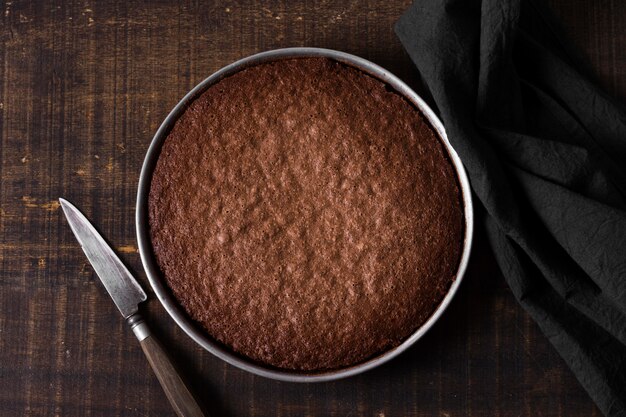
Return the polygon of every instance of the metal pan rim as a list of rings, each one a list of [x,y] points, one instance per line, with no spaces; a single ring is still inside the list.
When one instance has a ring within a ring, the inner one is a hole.
[[[474,222],[471,192],[467,175],[460,159],[448,140],[443,124],[429,106],[406,84],[387,70],[371,62],[357,56],[329,49],[297,47],[272,50],[249,56],[224,67],[211,75],[196,86],[177,104],[164,120],[151,141],[143,163],[139,181],[136,210],[136,226],[138,243],[141,260],[151,285],[161,303],[180,328],[197,343],[205,349],[231,365],[260,376],[282,381],[295,382],[318,382],[335,380],[359,374],[385,363],[399,355],[419,340],[438,320],[450,304],[460,285],[468,264],[472,243]],[[444,298],[429,319],[424,323],[408,338],[398,346],[364,362],[345,368],[314,373],[308,373],[278,369],[263,365],[238,355],[213,340],[188,317],[172,295],[163,280],[153,255],[149,235],[148,207],[147,203],[152,173],[162,144],[174,123],[184,111],[189,103],[207,88],[220,80],[249,66],[281,59],[298,57],[326,57],[356,68],[388,84],[413,104],[424,115],[441,139],[455,168],[460,186],[464,205],[465,223],[463,250],[456,276]]]

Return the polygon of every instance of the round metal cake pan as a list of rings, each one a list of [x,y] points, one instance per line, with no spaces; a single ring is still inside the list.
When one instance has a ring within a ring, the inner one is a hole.
[[[444,127],[436,115],[422,99],[405,83],[385,69],[360,57],[338,51],[318,48],[286,48],[259,53],[239,60],[214,73],[195,87],[179,102],[165,119],[156,133],[147,151],[140,176],[137,199],[136,222],[138,242],[141,259],[151,285],[159,300],[176,323],[196,342],[211,353],[232,365],[261,376],[283,381],[298,382],[313,382],[334,380],[358,374],[378,366],[399,355],[420,339],[434,324],[441,316],[451,302],[460,285],[467,266],[471,248],[473,232],[473,210],[469,183],[463,166],[457,154],[448,141]],[[465,224],[463,249],[456,276],[444,298],[431,317],[400,345],[366,361],[347,368],[312,373],[278,369],[258,363],[237,354],[213,339],[189,317],[174,297],[165,283],[155,259],[150,241],[148,211],[148,199],[151,177],[163,143],[175,122],[193,100],[214,83],[247,67],[262,63],[296,57],[325,57],[358,69],[384,82],[409,101],[421,112],[438,134],[447,151],[456,171],[461,190],[464,208]]]

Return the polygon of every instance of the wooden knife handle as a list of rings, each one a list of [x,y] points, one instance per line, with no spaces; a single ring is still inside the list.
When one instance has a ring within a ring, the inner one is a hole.
[[[152,334],[144,320],[136,313],[127,320],[139,341],[144,352],[166,395],[178,417],[206,417],[199,405],[184,382],[160,343]]]

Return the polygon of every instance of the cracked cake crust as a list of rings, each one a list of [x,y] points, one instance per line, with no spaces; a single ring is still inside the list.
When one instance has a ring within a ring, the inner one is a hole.
[[[352,366],[400,344],[431,316],[446,294],[455,277],[462,252],[464,221],[461,194],[455,170],[441,141],[419,111],[386,84],[355,69],[326,58],[296,58],[255,65],[215,83],[188,105],[165,140],[151,180],[149,199],[150,235],[156,260],[171,291],[187,313],[215,339],[240,354],[269,366],[302,371],[319,371]]]

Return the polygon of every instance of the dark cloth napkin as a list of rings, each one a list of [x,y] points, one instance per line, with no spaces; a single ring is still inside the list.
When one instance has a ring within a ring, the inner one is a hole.
[[[586,63],[565,36],[552,14],[540,0],[417,0],[396,23],[396,32],[417,68],[436,104],[450,140],[466,167],[475,196],[475,203],[484,207],[487,233],[499,265],[514,295],[537,323],[606,416],[626,416],[626,112],[596,85]]]

